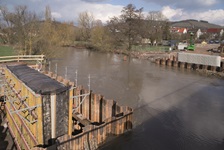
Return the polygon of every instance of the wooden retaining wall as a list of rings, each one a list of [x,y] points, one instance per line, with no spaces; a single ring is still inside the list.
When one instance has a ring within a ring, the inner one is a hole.
[[[86,127],[84,127],[83,132],[77,135],[73,136],[65,135],[61,137],[58,138],[57,148],[60,149],[80,150],[87,149],[97,149],[99,145],[104,143],[106,139],[109,135],[118,135],[123,133],[128,130],[132,129],[132,122],[131,124],[132,117],[131,119],[132,115],[130,114],[124,114],[123,116],[119,117],[114,117],[104,120],[104,123],[98,126],[94,125],[90,125]]]
[[[57,81],[62,82],[71,86],[70,91],[69,112],[70,118],[69,116],[70,121],[68,126],[69,130],[68,134],[57,138],[57,144],[47,148],[49,149],[57,147],[59,149],[71,149],[69,150],[96,149],[100,145],[104,143],[106,139],[109,135],[119,135],[131,129],[132,129],[132,117],[133,111],[131,107],[125,106],[119,106],[116,101],[112,100],[105,99],[102,95],[96,94],[91,91],[86,90],[83,86],[79,86],[75,87],[74,83],[67,80],[63,80],[63,77],[57,76],[50,72],[47,73],[47,75],[51,77],[56,79]],[[71,114],[72,110],[80,105],[80,107],[77,109],[77,113],[82,115],[82,120],[87,120],[92,123],[87,125],[82,128],[82,132],[78,133],[74,133],[74,130],[79,128],[74,123],[72,119],[71,115],[77,115],[75,114]],[[90,93],[82,103],[84,97],[72,98],[72,96],[87,94]]]
[[[18,81],[17,77],[13,74],[7,69],[5,69],[5,76],[6,80],[5,85],[6,83],[4,90],[6,94],[7,98],[7,100],[11,100],[11,103],[8,101],[5,106],[7,114],[7,116],[8,126],[11,132],[15,139],[14,139],[18,145],[16,145],[22,149],[29,149],[39,144],[43,144],[43,133],[41,129],[42,129],[42,108],[38,107],[34,110],[29,113],[27,112],[29,111],[21,111],[19,114],[28,120],[32,121],[33,120],[38,120],[37,122],[33,123],[29,123],[25,120],[20,117],[17,113],[11,113],[9,112],[15,111],[21,108],[21,109],[26,108],[25,103],[30,106],[32,106],[41,105],[42,101],[41,100],[41,96],[37,94],[35,94],[32,90],[19,80]]]
[[[18,149],[57,149],[72,149],[76,150],[89,149],[97,149],[99,145],[104,143],[109,135],[119,135],[131,129],[132,129],[132,119],[133,109],[127,106],[119,106],[116,101],[105,99],[102,95],[93,93],[92,91],[87,90],[81,86],[76,86],[73,82],[56,75],[51,72],[46,72],[44,74],[66,86],[67,90],[62,92],[67,94],[56,93],[56,111],[54,116],[56,116],[55,122],[56,138],[52,140],[51,136],[53,131],[51,116],[52,115],[51,108],[52,107],[49,101],[49,94],[45,95],[37,94],[8,69],[4,68],[5,79],[4,94],[7,97],[5,107],[7,114],[8,127],[11,134]],[[79,95],[86,95],[85,99]]]

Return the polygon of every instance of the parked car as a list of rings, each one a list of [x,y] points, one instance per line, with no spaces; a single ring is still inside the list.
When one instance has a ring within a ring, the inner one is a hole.
[[[213,40],[209,40],[208,44],[209,43],[210,44],[214,44],[216,42]]]
[[[221,42],[218,40],[213,41],[216,43],[214,44],[219,44]]]

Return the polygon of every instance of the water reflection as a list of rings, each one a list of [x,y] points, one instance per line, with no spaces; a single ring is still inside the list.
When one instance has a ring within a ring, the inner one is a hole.
[[[112,54],[97,53],[84,50],[66,49],[61,59],[53,62],[58,64],[58,73],[64,76],[65,67],[68,66],[68,78],[73,81],[75,77],[75,70],[78,70],[78,83],[87,87],[89,73],[91,76],[91,87],[95,93],[101,93],[107,98],[114,99],[119,103],[123,105],[128,105],[134,108],[134,127],[133,131],[119,137],[105,144],[101,149],[140,149],[177,150],[181,149],[192,150],[208,150],[215,149],[220,150],[224,148],[223,140],[224,136],[224,81],[199,75],[195,72],[167,67],[159,67],[145,60],[133,59],[129,61],[123,61],[123,56]]]

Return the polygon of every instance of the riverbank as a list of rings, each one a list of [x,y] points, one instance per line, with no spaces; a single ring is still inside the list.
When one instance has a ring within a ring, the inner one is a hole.
[[[152,62],[155,62],[155,59],[160,58],[172,58],[173,56],[177,57],[177,53],[180,52],[176,50],[174,51],[160,51],[158,46],[158,50],[157,51],[155,46],[155,50],[151,51],[140,51],[134,50],[130,51],[118,49],[119,50],[107,51],[102,51],[94,49],[91,48],[86,45],[74,45],[72,46],[67,46],[77,49],[88,49],[92,51],[97,51],[105,53],[113,53],[126,56],[130,56],[131,58],[135,58],[139,59],[148,60]],[[186,52],[198,54],[216,55],[218,55],[208,51],[208,49],[214,48],[218,46],[213,44],[214,45],[200,46],[202,45],[196,46],[196,47],[195,51],[186,51]],[[211,77],[215,77],[219,78],[224,79],[224,70],[223,70],[219,72],[215,71],[216,72],[212,71],[206,70],[208,71],[204,71],[197,69],[195,70],[202,75],[203,75]],[[0,56],[7,56],[12,55],[15,53],[12,47],[11,47],[7,45],[1,45],[0,48]],[[124,57],[124,60],[128,59],[126,58],[128,57]]]
[[[7,45],[0,45],[0,56],[8,56],[15,55],[15,52],[13,48],[11,47],[13,46]]]
[[[177,50],[169,52],[153,51],[131,51],[131,52],[119,50],[115,50],[114,53],[119,54],[121,54],[129,56],[133,58],[143,59],[146,60],[150,60],[151,62],[155,62],[155,59],[159,58],[170,59],[174,57],[177,57],[177,55],[179,51]],[[207,50],[211,49],[218,47],[218,45],[212,44],[214,45],[209,45],[205,46],[197,45],[195,51],[185,51],[188,53],[202,54],[211,55],[220,55],[217,53],[213,53]],[[207,70],[195,69],[195,71],[199,73],[201,75],[209,77],[216,77],[222,79],[224,79],[224,70],[216,71]]]
[[[131,52],[124,50],[114,50],[114,52],[112,53],[119,54],[120,54],[132,57],[132,58],[136,58],[141,59],[154,61],[155,58],[165,58],[170,57],[177,54],[175,53],[177,52],[167,52],[163,51],[165,52],[159,51],[129,51]]]

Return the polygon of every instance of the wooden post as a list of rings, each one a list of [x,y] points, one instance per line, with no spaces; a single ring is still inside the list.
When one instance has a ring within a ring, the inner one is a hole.
[[[192,64],[191,63],[187,63],[187,69],[191,69],[192,68]]]
[[[158,58],[155,60],[156,64],[160,64],[160,58]]]
[[[167,65],[170,66],[172,66],[172,62],[169,58],[167,61]]]
[[[184,69],[185,67],[185,62],[181,62],[180,64],[180,68]]]
[[[173,65],[174,67],[178,67],[178,61],[174,61]]]
[[[73,97],[72,99],[73,95],[73,85],[69,91],[69,108],[68,113],[69,111],[68,118],[68,135],[71,136],[72,134],[72,115],[73,111],[72,113],[73,105]]]
[[[203,70],[207,70],[208,66],[207,65],[203,65],[202,68]]]
[[[161,63],[162,65],[166,65],[166,60],[163,58],[161,61]]]
[[[215,66],[211,66],[211,71],[216,72],[216,67]]]

